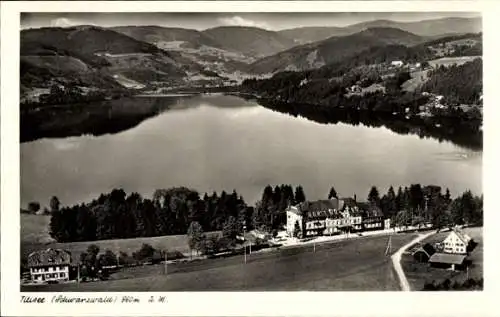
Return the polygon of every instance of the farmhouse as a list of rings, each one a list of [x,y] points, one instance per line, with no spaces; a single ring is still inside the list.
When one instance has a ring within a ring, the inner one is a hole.
[[[457,229],[453,229],[450,233],[445,239],[442,244],[444,248],[444,253],[459,254],[467,254],[468,248],[472,239],[467,235]]]
[[[49,248],[49,249],[37,251],[32,253],[28,256],[28,266],[30,270],[31,279],[38,282],[49,281],[65,281],[69,280],[69,270],[71,263],[71,255],[69,252],[62,250]]]

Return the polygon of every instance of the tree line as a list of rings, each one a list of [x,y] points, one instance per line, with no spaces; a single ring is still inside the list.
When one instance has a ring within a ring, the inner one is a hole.
[[[204,194],[202,198],[197,191],[183,187],[158,190],[154,192],[152,199],[144,198],[137,193],[126,194],[122,189],[116,189],[107,194],[103,194],[89,203],[62,208],[56,196],[51,199],[50,235],[58,242],[88,241],[183,234],[198,237],[193,240],[192,248],[196,246],[204,232],[221,231],[226,241],[214,241],[213,249],[219,244],[222,249],[234,244],[243,231],[257,229],[275,234],[286,225],[286,209],[307,200],[302,186],[283,185],[273,187],[269,185],[264,188],[261,199],[253,206],[249,206],[235,190],[229,194],[223,191],[218,195],[215,191],[212,195]],[[396,190],[391,186],[386,194],[381,195],[377,187],[372,187],[367,198],[368,202],[381,209],[385,218],[392,218],[394,223],[405,225],[431,223],[438,228],[453,224],[482,224],[483,212],[483,199],[468,191],[452,200],[448,189],[444,194],[439,186],[422,186],[418,184],[413,184],[408,187],[400,187]],[[325,198],[337,197],[336,190],[332,187]]]
[[[132,193],[128,195],[121,189],[116,189],[107,194],[103,194],[89,203],[60,208],[57,196],[51,199],[50,235],[59,242],[88,241],[122,238],[149,237],[166,235],[185,234],[189,229],[190,224],[194,222],[199,223],[203,231],[228,231],[231,238],[235,238],[237,232],[241,232],[244,225],[249,229],[257,228],[276,229],[283,223],[284,217],[282,213],[289,205],[305,201],[305,197],[302,187],[298,186],[294,191],[291,185],[281,185],[273,187],[267,186],[264,190],[263,197],[256,207],[248,206],[241,195],[234,191],[230,194],[223,191],[219,194],[214,192],[209,196],[206,192],[202,198],[198,192],[184,187],[156,190],[153,195],[152,199],[144,198],[139,193]],[[39,207],[39,203],[33,202],[30,206],[35,205]]]
[[[483,290],[483,286],[484,282],[482,278],[477,279],[469,278],[462,282],[456,281],[452,283],[450,279],[446,279],[441,282],[437,282],[433,281],[429,283],[424,283],[423,291],[464,291],[479,290]]]

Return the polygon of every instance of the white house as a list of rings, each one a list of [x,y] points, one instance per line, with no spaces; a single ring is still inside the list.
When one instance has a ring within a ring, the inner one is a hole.
[[[462,254],[467,254],[467,248],[472,239],[464,233],[456,229],[453,229],[443,242],[444,250],[445,253]]]
[[[71,256],[69,252],[62,250],[49,248],[49,249],[37,251],[32,253],[28,256],[28,266],[30,270],[31,279],[36,282],[53,281],[69,281],[69,270],[71,262]]]
[[[403,61],[397,60],[399,61],[392,61],[391,64],[393,66],[400,67],[404,65]]]

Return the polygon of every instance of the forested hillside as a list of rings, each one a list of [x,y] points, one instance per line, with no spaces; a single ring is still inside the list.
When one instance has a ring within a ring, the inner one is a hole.
[[[483,85],[483,66],[482,59],[479,58],[459,66],[455,66],[447,67],[441,66],[430,73],[428,81],[423,86],[420,90],[431,92],[445,96],[447,103],[454,104],[478,104],[482,95]]]
[[[388,28],[375,28],[362,31],[358,33],[346,36],[334,37],[318,42],[302,45],[259,60],[249,66],[248,72],[257,74],[270,73],[287,70],[304,70],[316,68],[333,63],[337,63],[350,58],[370,48],[391,45],[410,46],[415,45],[424,41],[424,39],[416,35],[398,29]]]

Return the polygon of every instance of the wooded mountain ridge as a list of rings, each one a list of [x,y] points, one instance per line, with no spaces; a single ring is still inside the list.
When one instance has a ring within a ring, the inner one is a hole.
[[[392,27],[394,23],[373,21],[362,25],[349,26],[351,30],[364,26],[358,33],[345,36],[334,36],[318,42],[300,45],[301,41],[287,36],[285,31],[272,31],[251,27],[218,27],[202,31],[178,28],[167,28],[156,26],[127,26],[107,28],[87,25],[64,28],[52,27],[22,30],[20,34],[21,44],[21,100],[36,99],[43,92],[48,93],[53,85],[85,87],[85,90],[107,92],[111,91],[126,92],[158,89],[164,87],[198,87],[236,85],[249,76],[270,74],[285,70],[296,70],[313,69],[342,61],[370,48],[392,45],[419,45],[430,38]],[[445,30],[476,32],[476,19],[442,19],[420,22],[420,30],[425,34],[423,24],[438,25],[449,23],[454,26]],[[464,22],[460,28],[455,26],[457,21]],[[439,28],[427,27],[435,33]]]

